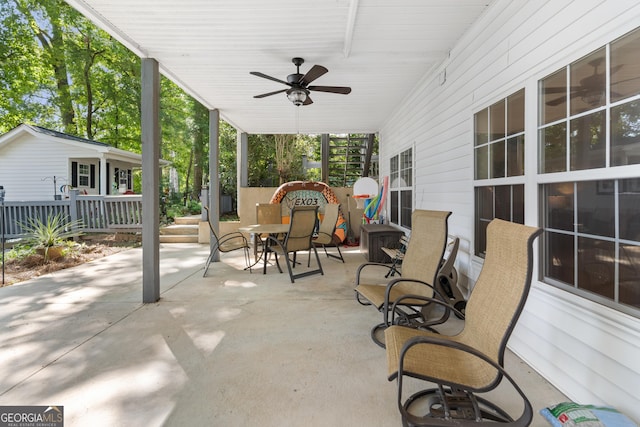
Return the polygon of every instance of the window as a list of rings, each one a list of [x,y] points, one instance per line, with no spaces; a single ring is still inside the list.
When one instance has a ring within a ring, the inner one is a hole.
[[[412,149],[410,148],[395,156],[390,159],[390,191],[389,195],[390,199],[390,222],[409,229],[411,228],[411,216],[413,209],[413,194],[412,190],[413,182],[413,160]]]
[[[90,168],[88,164],[78,164],[78,185],[81,186],[88,187],[90,182]]]
[[[484,257],[486,250],[486,229],[491,220],[497,218],[517,223],[524,224],[524,185],[521,184],[517,185],[487,186],[480,186],[475,188],[476,223],[475,226],[475,253],[479,256]]]
[[[524,90],[521,90],[474,114],[474,123],[475,197],[475,254],[484,258],[486,247],[486,227],[491,220],[498,218],[524,224],[524,187],[523,183],[524,169],[524,103],[525,99]],[[493,185],[497,180],[508,181],[508,185]]]
[[[541,222],[544,229],[541,264],[544,281],[620,310],[637,315],[640,308],[640,194],[640,174],[627,166],[640,164],[640,28],[540,80],[538,143],[540,177],[556,172],[558,178],[545,179],[541,187]],[[603,178],[595,180],[583,172],[597,169]]]
[[[640,178],[555,183],[542,185],[543,200],[544,256],[543,274],[545,282],[567,287],[590,294],[598,299],[604,299],[605,305],[610,301],[640,309]]]

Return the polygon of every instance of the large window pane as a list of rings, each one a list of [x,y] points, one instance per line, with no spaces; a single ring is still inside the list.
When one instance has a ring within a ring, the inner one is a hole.
[[[475,204],[476,208],[475,217],[475,253],[479,256],[484,256],[486,249],[486,226],[495,218],[513,222],[524,223],[524,185],[504,185],[502,186],[490,186],[476,187],[475,192]]]
[[[505,102],[506,101],[502,100],[492,105],[489,109],[490,121],[490,131],[489,140],[492,141],[499,139],[504,138],[506,129],[505,124]]]
[[[525,104],[525,97],[524,88],[507,98],[507,137],[515,134],[524,132]]]
[[[615,277],[615,254],[614,249],[616,245],[612,242],[582,237],[578,237],[578,288],[592,292],[610,299],[614,299],[615,295],[614,279]]]
[[[502,220],[511,221],[511,186],[495,186],[495,218],[504,219]]]
[[[569,285],[574,285],[574,239],[572,235],[561,234],[547,231],[545,232],[546,252],[547,256],[545,260],[545,276]]]
[[[567,99],[566,69],[564,68],[540,81],[540,117],[539,119],[540,125],[551,123],[566,117]]]
[[[477,197],[476,204],[478,211],[478,215],[479,219],[484,221],[489,222],[494,218],[493,199],[493,187],[488,186],[486,187],[478,187],[476,190]]]
[[[604,180],[602,181],[595,181],[581,182],[577,183],[577,208],[578,232],[600,236],[615,237],[615,216],[614,205],[615,207],[614,181],[610,180]]]
[[[619,277],[619,302],[634,307],[640,308],[640,246],[632,245],[620,245]]]
[[[484,146],[475,149],[475,161],[476,165],[475,172],[475,179],[479,180],[488,178],[488,146]]]
[[[494,217],[493,186],[487,186],[485,187],[477,187],[475,190],[476,221],[475,226],[475,253],[480,256],[483,255],[486,249],[486,229],[489,223]]]
[[[640,242],[640,178],[621,180],[619,184],[620,188],[619,203],[620,231],[620,238],[626,240]],[[637,264],[637,265],[640,270],[640,264]]]
[[[571,96],[570,107],[571,115],[578,114],[604,105],[606,101],[606,68],[605,49],[602,48],[574,63],[570,67],[570,80]]]
[[[491,178],[497,178],[505,176],[505,141],[501,141],[491,144]]]
[[[574,231],[574,187],[573,183],[556,183],[554,184],[548,184],[544,186],[545,204],[545,227],[559,230]]]
[[[489,139],[488,122],[488,108],[485,108],[474,115],[474,121],[475,133],[474,144],[475,146],[484,144],[488,143]]]
[[[640,93],[640,28],[611,43],[610,73],[611,71],[611,101],[614,102]]]
[[[605,167],[606,156],[605,143],[606,116],[603,110],[598,112],[572,120],[571,121],[571,170],[578,170],[591,169]]]
[[[640,101],[635,101],[611,108],[611,144],[612,158],[611,162],[612,166],[635,164],[640,164]]]
[[[541,157],[541,172],[546,173],[566,171],[566,158],[567,154],[566,139],[566,124],[564,122],[540,130],[539,139],[539,144],[542,148]]]
[[[507,142],[507,176],[520,176],[524,175],[524,150],[525,146],[524,141],[524,134],[510,139]]]
[[[389,185],[393,188],[397,188],[399,185],[398,181],[399,173],[399,156],[397,155],[393,156],[390,160],[390,179],[391,185]]]
[[[403,190],[405,191],[401,191],[401,221],[400,225],[409,229],[411,228],[411,217],[413,209],[412,206],[412,191],[408,190]]]
[[[524,224],[524,185],[513,185],[512,188],[512,222]]]
[[[391,222],[395,224],[399,224],[399,192],[397,191],[391,191],[389,195],[390,200],[390,204]]]

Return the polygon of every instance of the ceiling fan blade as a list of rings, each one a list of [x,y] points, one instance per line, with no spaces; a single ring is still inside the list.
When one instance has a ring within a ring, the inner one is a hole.
[[[311,91],[315,91],[332,93],[343,94],[348,94],[351,92],[351,88],[349,87],[325,86],[310,86],[306,88]]]
[[[313,103],[313,100],[308,96],[307,96],[305,101],[304,101],[302,105],[309,105]]]
[[[328,72],[328,69],[319,65],[315,65],[300,79],[299,84],[305,86]]]
[[[547,105],[552,106],[556,106],[566,102],[567,98],[564,96],[546,102]]]
[[[284,84],[288,86],[291,86],[291,84],[285,81],[272,77],[260,72],[253,72],[253,71],[249,73],[251,74],[260,77],[277,82]]]
[[[254,98],[262,98],[277,94],[284,92],[285,92],[289,89],[284,89],[276,91],[275,91],[258,95],[255,95]]]

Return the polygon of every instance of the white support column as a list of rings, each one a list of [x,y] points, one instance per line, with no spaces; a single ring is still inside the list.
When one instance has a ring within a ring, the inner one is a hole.
[[[209,192],[209,198],[210,220],[214,229],[219,233],[219,228],[220,206],[219,207],[220,195],[219,164],[219,123],[220,119],[219,110],[215,109],[209,111],[209,175],[210,179]],[[210,249],[212,249],[215,241],[214,237],[210,235]],[[219,252],[216,252],[212,261],[215,262],[219,261]]]
[[[159,64],[154,58],[142,58],[142,87],[141,100],[142,112],[141,116],[142,152],[142,209],[144,213],[142,235],[143,261],[143,303],[152,303],[158,301],[160,297],[159,250],[159,180],[160,170],[159,165],[160,143],[161,139],[160,132],[159,106],[160,86]]]
[[[107,189],[110,182],[109,179],[107,167],[107,160],[103,155],[100,159],[100,195],[105,196],[108,194]]]
[[[239,187],[248,187],[248,137],[247,133],[238,131],[237,134],[237,176]]]

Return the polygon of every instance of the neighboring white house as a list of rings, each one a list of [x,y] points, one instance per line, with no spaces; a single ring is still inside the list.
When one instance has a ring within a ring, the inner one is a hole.
[[[114,195],[132,192],[133,186],[132,171],[141,168],[142,158],[140,154],[118,149],[106,144],[31,125],[23,124],[0,136],[0,184],[6,189],[6,201],[49,200],[66,197],[69,188],[79,189],[81,194],[100,195]]]

